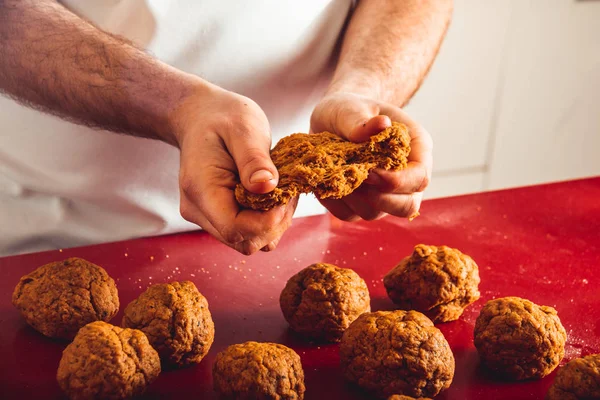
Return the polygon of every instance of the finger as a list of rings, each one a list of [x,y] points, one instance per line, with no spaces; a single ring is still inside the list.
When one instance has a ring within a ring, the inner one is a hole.
[[[381,112],[389,115],[393,120],[403,123],[409,128],[411,150],[408,157],[409,165],[407,171],[413,168],[415,173],[411,172],[404,182],[392,182],[391,186],[397,188],[402,187],[419,186],[423,191],[431,180],[433,164],[433,141],[431,136],[427,130],[415,121],[407,114],[399,108],[389,104],[385,104],[381,106]],[[417,164],[423,164],[426,177],[423,177],[421,167]],[[402,192],[406,190],[397,190],[394,192]]]
[[[294,197],[296,198],[291,199],[286,206],[286,215],[284,219],[290,223],[286,226],[286,228],[291,225],[291,221],[296,208],[298,203],[298,197]],[[281,239],[281,238],[285,232],[285,228],[281,231],[281,235],[262,248],[261,247],[261,251],[267,252],[275,250]]]
[[[394,216],[412,218],[418,214],[422,200],[422,193],[404,194],[396,194],[382,193],[373,197],[374,204],[377,209]]]
[[[263,247],[267,246],[271,243],[278,243],[285,230],[290,226],[295,204],[286,211],[285,216],[281,223],[274,227],[268,232],[261,235],[254,235],[243,237],[243,239],[237,242],[232,242],[225,239],[219,231],[218,231],[195,205],[187,199],[182,199],[182,214],[186,220],[197,224],[216,238],[223,243],[231,247],[241,253],[247,255],[253,254]],[[241,228],[240,232],[245,231]]]
[[[349,137],[351,141],[356,142],[363,142],[368,140],[371,136],[379,133],[392,125],[392,121],[388,116],[384,115],[378,115],[371,118],[366,123],[360,124],[354,127]]]
[[[429,184],[430,180],[429,173],[424,163],[410,161],[406,169],[399,171],[389,171],[381,169],[377,169],[370,172],[368,178],[365,182],[370,185],[375,187],[381,192],[386,193],[409,194],[416,192],[423,192]]]
[[[373,196],[368,194],[369,191],[361,188],[360,188],[355,191],[349,195],[344,197],[342,200],[352,211],[363,219],[370,221],[379,218],[382,214],[379,209],[375,208],[368,198]]]
[[[337,199],[319,199],[320,203],[333,215],[337,218],[343,221],[352,222],[359,220],[360,218],[354,211],[341,200]]]
[[[275,250],[280,240],[281,239],[276,239],[267,245],[260,249],[264,252],[269,252]]]
[[[346,94],[344,97],[333,96],[321,102],[311,117],[311,130],[315,132],[329,131],[338,135],[349,141],[358,142],[368,139],[370,132],[376,133],[388,126],[392,124],[387,117],[380,116],[379,107],[378,103],[372,100],[359,96],[351,96],[349,99]],[[357,135],[356,139],[353,135]]]
[[[392,120],[403,123],[409,128],[409,133],[411,137],[411,151],[409,155],[409,161],[414,161],[423,163],[428,169],[430,175],[432,163],[433,141],[431,136],[428,131],[414,120],[406,113],[401,109],[389,104],[383,104],[381,107],[381,113],[389,116]]]
[[[202,148],[192,148],[186,147],[182,149],[182,165],[180,179],[180,184],[182,203],[182,214],[185,219],[198,224],[209,222],[219,234],[223,241],[233,247],[242,242],[247,242],[239,245],[243,253],[252,253],[255,247],[261,248],[275,239],[278,234],[289,226],[289,222],[284,220],[288,217],[285,207],[278,207],[267,212],[248,210],[240,210],[232,189],[235,185],[235,174],[230,169],[236,168],[231,166],[223,165],[224,158],[230,160],[229,156],[222,148],[220,143],[213,143],[209,140]],[[183,199],[189,200],[184,204]]]
[[[270,152],[271,138],[268,123],[257,116],[256,121],[252,121],[237,125],[232,127],[230,131],[222,135],[226,146],[234,161],[237,168],[241,183],[249,191],[255,193],[266,193],[271,191],[277,186],[278,180],[278,172],[270,157]]]

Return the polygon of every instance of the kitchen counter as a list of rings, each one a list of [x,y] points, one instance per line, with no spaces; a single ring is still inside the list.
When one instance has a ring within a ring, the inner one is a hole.
[[[177,280],[192,280],[207,298],[216,326],[215,342],[206,358],[198,365],[181,370],[163,372],[146,394],[147,399],[216,399],[212,390],[211,367],[216,354],[230,344],[251,340],[279,342],[291,347],[300,354],[306,377],[306,399],[366,399],[370,397],[344,382],[339,368],[338,345],[310,343],[290,332],[279,308],[278,297],[288,278],[311,263],[324,262],[354,269],[368,283],[374,311],[394,309],[382,283],[382,277],[419,243],[449,245],[471,255],[479,266],[481,299],[469,307],[458,321],[437,325],[447,338],[456,358],[456,372],[452,386],[436,399],[542,399],[553,380],[555,373],[541,380],[516,383],[498,381],[481,369],[473,341],[473,327],[480,309],[488,299],[506,296],[520,296],[542,305],[555,306],[568,334],[564,363],[570,359],[600,351],[600,177],[554,184],[427,201],[423,203],[420,217],[411,222],[389,217],[373,222],[343,223],[327,215],[296,219],[274,252],[245,257],[227,248],[204,232],[187,233],[10,257],[0,259],[0,397],[4,399],[62,399],[55,377],[64,344],[44,337],[27,326],[11,303],[11,294],[20,277],[43,264],[74,256],[84,258],[104,267],[115,280],[119,291],[121,310],[112,323],[119,324],[126,305],[152,284]]]

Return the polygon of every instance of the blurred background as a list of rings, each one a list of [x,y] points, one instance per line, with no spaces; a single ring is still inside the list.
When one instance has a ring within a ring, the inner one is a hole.
[[[556,0],[455,0],[455,13],[446,39],[427,79],[406,109],[430,131],[435,142],[433,180],[425,196],[430,198],[600,175],[600,1]]]

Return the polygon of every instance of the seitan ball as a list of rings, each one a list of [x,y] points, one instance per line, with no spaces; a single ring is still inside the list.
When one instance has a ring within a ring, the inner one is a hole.
[[[151,346],[143,332],[131,329],[123,329],[101,321],[97,321],[87,325],[80,330],[72,343],[68,345],[64,351],[58,368],[57,379],[60,387],[71,400],[104,399],[110,400],[127,399],[142,394],[150,383],[157,378],[161,370],[159,357],[157,353]]]
[[[340,346],[340,356],[342,369],[346,379],[373,393],[379,397],[385,398],[394,394],[400,394],[416,397],[433,397],[449,387],[454,375],[455,361],[448,343],[440,330],[433,326],[433,322],[419,311],[382,311],[364,314],[351,324],[344,334]]]
[[[146,334],[151,344],[158,352],[163,363],[172,367],[189,365],[195,363],[199,363],[208,352],[214,340],[215,331],[213,322],[206,298],[201,294],[193,283],[189,281],[167,283],[152,285],[135,300],[126,307],[122,323],[123,327],[139,329]]]
[[[564,355],[566,332],[562,325],[555,309],[547,306],[539,306],[528,300],[517,297],[506,297],[488,301],[482,309],[476,321],[474,333],[474,342],[483,364],[490,370],[509,380],[521,380],[544,377],[556,368]]]
[[[569,362],[563,367],[559,369],[552,385],[546,397],[547,400],[571,400],[600,399],[600,354],[595,354],[575,359]]]
[[[64,261],[50,263],[42,266],[21,278],[14,291],[12,297],[13,304],[21,313],[28,324],[41,333],[49,337],[72,340],[80,328],[93,321],[110,321],[118,311],[119,307],[118,292],[114,281],[103,268],[80,258],[70,258]]]
[[[415,247],[411,256],[405,258],[384,277],[384,285],[390,298],[400,309],[421,311],[435,322],[446,322],[458,319],[463,312],[465,307],[479,299],[480,295],[478,288],[480,281],[478,266],[471,258],[458,250],[445,246],[431,246],[420,244]]]
[[[280,296],[280,305],[284,316],[294,331],[311,338],[334,342],[338,342],[349,325],[361,314],[370,311],[370,299],[367,285],[354,270],[338,267],[330,264],[318,263],[305,268],[289,279]]]
[[[291,349],[281,344],[251,342],[232,345],[217,355],[213,368],[213,387],[221,399],[242,400],[300,400],[304,398],[305,387],[304,382],[304,374],[299,355]]]

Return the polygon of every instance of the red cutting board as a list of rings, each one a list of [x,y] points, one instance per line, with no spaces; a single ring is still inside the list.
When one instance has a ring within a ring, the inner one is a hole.
[[[4,399],[61,399],[55,375],[64,344],[47,339],[27,326],[11,304],[11,293],[20,276],[45,263],[75,256],[87,259],[104,267],[117,283],[122,309],[151,284],[176,280],[192,280],[208,299],[216,328],[216,338],[211,351],[201,364],[183,370],[163,372],[146,394],[149,399],[212,399],[211,368],[215,355],[228,345],[249,340],[278,342],[290,346],[300,354],[306,376],[306,399],[369,399],[367,395],[344,383],[339,369],[338,346],[310,344],[290,333],[279,309],[278,297],[288,277],[311,263],[324,262],[355,269],[366,281],[370,290],[373,310],[393,309],[382,283],[383,276],[418,243],[443,244],[458,248],[474,258],[480,269],[482,298],[468,308],[458,321],[438,325],[448,340],[456,358],[456,370],[453,385],[437,399],[542,399],[554,377],[554,373],[542,380],[518,383],[498,382],[480,370],[473,342],[474,322],[484,302],[495,297],[520,296],[541,304],[555,307],[568,333],[565,361],[600,350],[600,178],[428,201],[423,204],[421,216],[412,222],[388,217],[377,222],[343,223],[326,216],[296,219],[275,252],[245,257],[227,248],[203,232],[166,236],[0,259],[0,397]],[[120,324],[122,312],[111,322]]]

